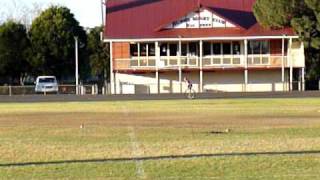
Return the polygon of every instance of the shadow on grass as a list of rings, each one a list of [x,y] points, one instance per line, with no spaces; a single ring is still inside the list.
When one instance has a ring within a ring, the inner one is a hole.
[[[129,158],[117,158],[95,159],[73,160],[60,160],[56,161],[38,162],[30,162],[14,163],[0,164],[0,167],[12,167],[17,166],[15,167],[28,166],[53,165],[66,164],[87,163],[100,163],[121,162],[141,161],[162,160],[167,160],[188,159],[212,157],[224,157],[245,156],[269,156],[290,155],[304,155],[319,154],[320,156],[320,151],[287,151],[285,152],[252,152],[236,153],[204,154],[200,154],[178,155],[156,156],[139,157]]]

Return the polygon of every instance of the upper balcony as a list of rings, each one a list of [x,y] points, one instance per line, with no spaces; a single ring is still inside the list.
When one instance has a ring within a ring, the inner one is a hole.
[[[304,54],[303,47],[300,42],[293,42],[290,48],[286,45],[282,50],[280,41],[280,46],[278,41],[255,41],[249,42],[246,47],[244,42],[204,42],[203,44],[195,42],[185,42],[180,44],[174,43],[139,43],[135,44],[123,43],[115,45],[112,48],[116,48],[113,53],[113,70],[142,70],[149,71],[172,69],[196,69],[209,69],[256,68],[287,68],[291,66],[291,62],[293,67],[304,67]]]

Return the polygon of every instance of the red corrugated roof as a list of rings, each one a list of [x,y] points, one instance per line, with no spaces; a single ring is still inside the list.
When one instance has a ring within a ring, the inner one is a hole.
[[[180,36],[188,38],[191,37],[210,37],[233,36],[270,36],[287,34],[288,35],[293,35],[293,32],[290,28],[278,30],[265,29],[258,24],[252,12],[252,8],[255,0],[200,0],[201,6],[224,18],[238,26],[238,28],[219,28],[197,29],[163,29],[166,25],[198,9],[199,7],[198,0],[109,0],[107,4],[107,12],[105,38],[120,39],[143,38],[171,38]]]

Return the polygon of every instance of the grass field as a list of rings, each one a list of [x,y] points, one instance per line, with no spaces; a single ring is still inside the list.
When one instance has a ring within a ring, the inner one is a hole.
[[[0,104],[0,179],[111,179],[266,179],[320,179],[320,99],[240,99],[238,100],[208,100],[142,101],[116,102],[64,103],[42,103]],[[79,128],[83,124],[85,128]]]

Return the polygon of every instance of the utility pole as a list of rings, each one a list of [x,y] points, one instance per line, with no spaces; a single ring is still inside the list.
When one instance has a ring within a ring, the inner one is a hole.
[[[78,64],[78,37],[74,37],[75,41],[75,73],[76,89],[76,95],[79,95],[79,79]]]

